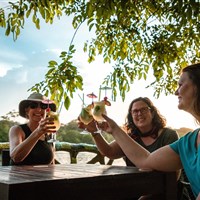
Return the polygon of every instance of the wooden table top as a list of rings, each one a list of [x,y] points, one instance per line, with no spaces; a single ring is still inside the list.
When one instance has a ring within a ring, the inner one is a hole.
[[[151,194],[163,193],[165,197],[163,198],[172,200],[177,198],[175,198],[176,189],[174,189],[175,179],[175,173],[164,173],[153,171],[142,171],[134,167],[102,165],[86,164],[70,164],[66,165],[58,165],[26,166],[0,166],[0,200],[31,200],[33,199],[40,200],[49,199],[47,200],[73,199],[81,199],[79,198],[88,199],[128,199],[139,195],[153,193]]]

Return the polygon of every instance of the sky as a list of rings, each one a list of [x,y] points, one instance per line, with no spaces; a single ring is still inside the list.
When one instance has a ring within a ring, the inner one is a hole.
[[[5,30],[0,27],[0,91],[1,97],[0,116],[4,116],[11,111],[18,111],[18,105],[21,100],[27,99],[31,92],[27,92],[32,86],[41,81],[44,80],[45,74],[48,70],[47,66],[50,60],[56,60],[60,62],[59,56],[61,51],[67,51],[75,30],[72,28],[70,18],[64,16],[59,20],[55,20],[52,26],[41,21],[41,26],[40,30],[36,29],[31,21],[27,20],[24,28],[16,41],[13,40],[12,35],[8,36],[5,36]],[[84,79],[84,90],[76,92],[70,106],[69,110],[65,110],[63,106],[60,115],[61,122],[65,124],[78,117],[82,106],[82,102],[79,96],[85,95],[85,103],[91,103],[91,100],[86,95],[93,92],[97,95],[99,94],[99,88],[103,80],[112,70],[112,65],[103,63],[102,57],[98,56],[95,62],[89,64],[87,61],[87,55],[82,51],[84,42],[92,37],[93,33],[88,32],[86,25],[82,25],[75,36],[74,42],[77,49],[73,62],[77,66],[80,73]],[[130,102],[134,99],[140,96],[146,96],[150,98],[163,116],[165,116],[167,120],[167,126],[175,128],[187,127],[193,129],[197,127],[193,118],[191,115],[177,108],[178,102],[178,98],[174,95],[165,96],[163,93],[157,100],[153,95],[154,92],[152,88],[146,89],[147,83],[146,81],[137,81],[131,85],[131,89],[126,95],[124,103],[119,95],[116,102],[111,101],[111,106],[106,107],[108,116],[114,120],[120,125],[124,124]],[[5,1],[0,1],[0,7],[5,7]],[[111,97],[111,91],[107,90],[107,95],[110,100]],[[20,122],[22,122],[24,118],[19,118]],[[102,98],[104,97],[102,92]]]

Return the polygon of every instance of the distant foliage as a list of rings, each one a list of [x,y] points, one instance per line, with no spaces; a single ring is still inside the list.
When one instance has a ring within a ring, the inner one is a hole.
[[[9,140],[8,137],[9,139],[8,135],[10,127],[11,127],[16,124],[18,123],[16,122],[5,120],[1,120],[0,123],[0,142],[7,142]]]

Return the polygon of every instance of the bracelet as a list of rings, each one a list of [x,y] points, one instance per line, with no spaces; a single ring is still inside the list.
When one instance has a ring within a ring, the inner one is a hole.
[[[90,134],[94,137],[100,134],[101,133],[97,133],[95,132]]]

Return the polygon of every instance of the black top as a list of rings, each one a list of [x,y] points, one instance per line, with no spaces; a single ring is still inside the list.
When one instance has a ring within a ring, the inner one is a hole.
[[[45,164],[49,164],[52,162],[53,158],[52,144],[47,142],[47,139],[49,138],[45,138],[45,140],[38,140],[38,141],[33,148],[29,154],[22,162],[18,163],[13,163],[15,162],[11,160],[11,165],[36,165]],[[30,129],[27,125],[28,124],[21,124],[23,125],[18,125],[21,127],[25,134],[25,138],[26,138],[32,133]]]
[[[155,141],[151,144],[147,146],[144,144],[140,137],[135,138],[134,140],[150,152],[152,152],[159,148],[169,144],[177,140],[178,138],[178,136],[175,130],[168,128],[164,128],[162,132]],[[136,166],[126,157],[125,156],[125,161],[127,166]],[[133,138],[134,138],[134,134],[133,134],[131,135],[129,136]]]

